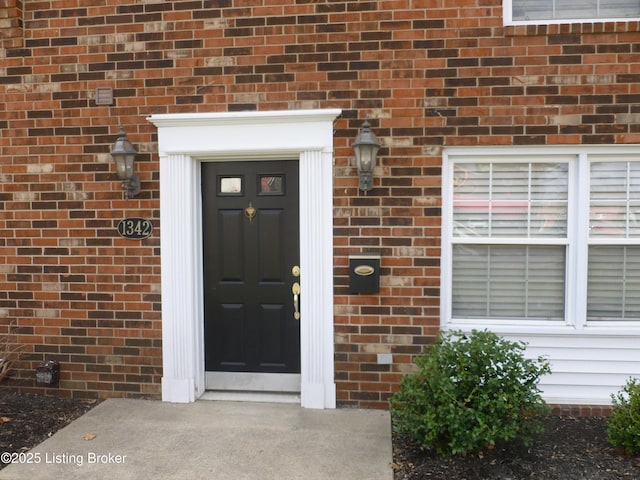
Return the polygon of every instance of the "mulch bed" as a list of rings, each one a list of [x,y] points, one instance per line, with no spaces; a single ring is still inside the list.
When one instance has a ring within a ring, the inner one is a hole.
[[[19,453],[27,451],[48,438],[54,433],[85,413],[96,405],[96,401],[89,401],[18,393],[6,390],[0,390],[0,452]],[[7,465],[0,461],[0,469]]]
[[[475,455],[457,456],[450,458],[439,457],[435,453],[423,450],[406,438],[395,433],[393,439],[395,480],[518,480],[525,479],[548,480],[589,480],[640,479],[640,457],[630,457],[618,454],[607,441],[607,419],[591,417],[564,417],[550,416],[544,419],[545,431],[528,447],[519,442],[511,442]]]

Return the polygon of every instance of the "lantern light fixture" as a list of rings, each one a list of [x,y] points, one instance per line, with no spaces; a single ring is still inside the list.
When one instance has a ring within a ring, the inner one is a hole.
[[[373,172],[376,165],[376,160],[378,151],[381,145],[376,136],[371,130],[369,122],[365,120],[352,146],[355,154],[355,160],[359,178],[359,189],[365,192],[365,193],[373,188]]]
[[[130,198],[136,195],[140,192],[140,180],[134,173],[134,163],[137,152],[127,137],[123,126],[121,126],[117,139],[114,144],[111,154],[116,166],[116,172],[119,179],[123,180],[122,188],[125,190],[125,198]]]

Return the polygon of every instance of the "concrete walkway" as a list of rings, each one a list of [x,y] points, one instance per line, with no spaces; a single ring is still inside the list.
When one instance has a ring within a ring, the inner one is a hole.
[[[296,480],[392,480],[392,457],[389,413],[384,411],[347,409],[327,410],[307,410],[295,405],[278,404],[202,401],[191,404],[170,404],[157,401],[111,399],[105,401],[26,454],[23,460],[31,464],[13,464],[0,471],[0,480],[80,479],[84,480],[171,479]]]

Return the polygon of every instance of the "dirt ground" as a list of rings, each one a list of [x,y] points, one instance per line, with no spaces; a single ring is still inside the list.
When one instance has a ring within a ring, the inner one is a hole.
[[[607,419],[590,417],[564,417],[550,416],[545,419],[545,429],[528,448],[519,442],[498,446],[481,454],[443,458],[423,450],[395,433],[393,441],[395,480],[522,480],[526,479],[545,480],[595,480],[640,479],[640,457],[629,457],[617,454],[607,441]]]
[[[21,394],[0,388],[0,452],[18,453],[27,451],[40,443],[57,431],[92,408],[97,402],[71,399],[61,399],[56,397]],[[0,460],[0,469],[7,465]]]

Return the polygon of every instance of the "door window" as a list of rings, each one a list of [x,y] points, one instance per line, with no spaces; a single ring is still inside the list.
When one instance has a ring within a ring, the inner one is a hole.
[[[285,179],[284,175],[276,175],[270,174],[268,175],[259,175],[258,178],[259,179],[258,190],[259,195],[283,195],[284,193]]]
[[[243,177],[239,176],[235,177],[218,176],[218,194],[223,195],[241,195],[243,192]]]

